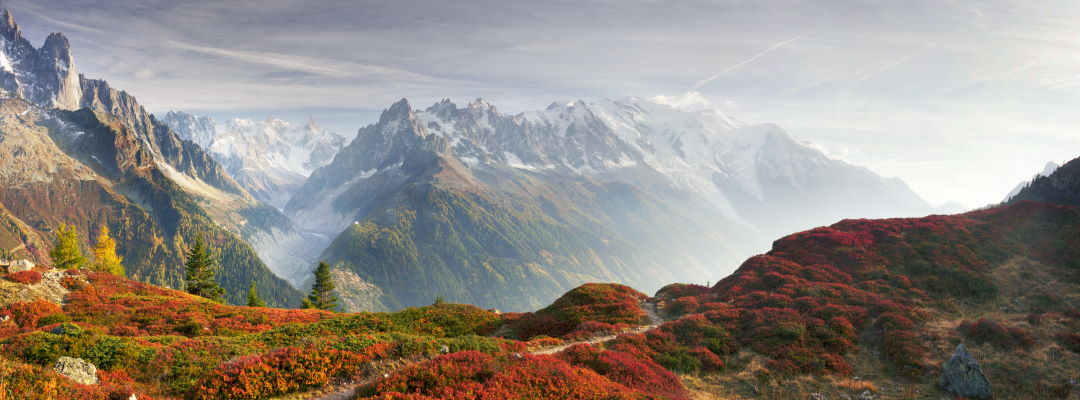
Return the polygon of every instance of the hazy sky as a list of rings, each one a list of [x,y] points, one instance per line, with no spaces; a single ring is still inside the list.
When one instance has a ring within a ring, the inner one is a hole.
[[[1080,1],[633,1],[408,1],[340,1],[6,0],[26,35],[38,46],[50,31],[64,31],[71,41],[79,70],[135,94],[153,112],[181,109],[215,115],[263,118],[271,115],[297,119],[313,113],[326,126],[349,136],[392,102],[405,96],[421,107],[447,96],[460,103],[479,96],[510,112],[541,108],[554,101],[680,94],[693,89],[745,122],[777,122],[793,135],[812,142],[831,156],[903,179],[933,204],[955,200],[971,208],[998,201],[1018,182],[1041,170],[1046,161],[1063,161],[1080,155],[1080,22]]]

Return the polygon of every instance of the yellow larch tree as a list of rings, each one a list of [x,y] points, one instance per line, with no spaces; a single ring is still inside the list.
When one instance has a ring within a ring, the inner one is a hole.
[[[94,259],[91,267],[95,270],[105,272],[119,276],[125,276],[125,271],[122,264],[123,258],[116,253],[116,242],[109,234],[108,225],[102,224],[96,243],[92,248],[92,252]]]

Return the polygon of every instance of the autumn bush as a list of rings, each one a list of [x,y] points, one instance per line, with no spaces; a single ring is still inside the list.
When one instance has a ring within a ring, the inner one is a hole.
[[[139,399],[150,400],[155,399],[136,386],[134,382],[124,374],[105,373],[99,372],[100,381],[98,385],[86,385],[78,384],[54,372],[51,368],[40,367],[0,358],[0,400],[104,400],[127,399],[134,393]]]
[[[394,399],[482,399],[486,400],[507,399],[644,399],[653,397],[612,381],[589,369],[571,365],[557,357],[542,355],[494,356],[472,351],[466,351],[438,357],[431,361],[407,367],[388,378],[362,390],[359,398]]]
[[[1074,352],[1080,353],[1080,333],[1059,333],[1055,335],[1055,339],[1056,339],[1066,348]]]
[[[550,305],[536,312],[508,316],[504,321],[512,330],[517,338],[524,340],[537,336],[562,337],[572,332],[584,322],[592,321],[612,325],[620,324],[629,325],[637,325],[643,322],[646,315],[640,304],[648,297],[627,286],[618,284],[607,284],[587,283],[569,291]]]
[[[1017,327],[1006,326],[998,322],[991,319],[982,318],[976,322],[964,321],[960,324],[957,330],[967,338],[979,343],[989,343],[999,348],[1006,349],[1022,349],[1026,350],[1032,348],[1036,343],[1033,337],[1021,328]]]
[[[8,274],[3,277],[10,281],[25,284],[36,284],[40,282],[43,278],[42,272],[31,270],[21,271]]]
[[[221,400],[262,398],[327,384],[335,377],[356,372],[368,361],[388,353],[389,343],[373,343],[361,349],[349,350],[318,348],[302,348],[290,347],[271,351],[267,353],[242,357],[221,365],[201,378],[189,394],[189,398],[197,400]]]
[[[589,344],[578,344],[557,355],[557,357],[573,365],[585,367],[615,382],[635,390],[667,399],[688,399],[689,395],[676,376],[649,358],[639,358],[627,353],[611,350],[600,349]]]
[[[44,300],[38,300],[30,302],[20,302],[9,304],[2,312],[12,317],[16,324],[25,328],[34,328],[38,326],[39,319],[46,316],[63,312],[57,304]]]

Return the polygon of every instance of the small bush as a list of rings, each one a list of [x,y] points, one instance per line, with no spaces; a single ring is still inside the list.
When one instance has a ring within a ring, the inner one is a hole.
[[[1064,347],[1074,352],[1080,353],[1080,334],[1076,333],[1060,333],[1054,336]]]
[[[28,271],[23,271],[7,274],[4,278],[10,281],[26,284],[30,285],[39,283],[43,278],[42,274],[40,272],[32,270],[26,270]]]
[[[38,327],[39,321],[42,317],[63,312],[59,306],[54,303],[43,300],[38,300],[31,302],[27,302],[13,303],[7,306],[6,310],[20,327],[27,328],[34,328]]]
[[[297,391],[305,388],[325,385],[334,377],[357,371],[364,363],[384,354],[388,349],[388,345],[373,345],[365,348],[364,352],[357,352],[329,349],[288,347],[263,354],[242,357],[220,366],[204,376],[190,394],[191,398],[201,400],[250,399],[261,398]]]
[[[1030,349],[1035,345],[1035,341],[1027,332],[1020,328],[1005,326],[993,320],[983,318],[974,323],[967,321],[962,322],[957,329],[961,333],[966,337],[978,343],[990,343],[996,347],[1004,349]]]

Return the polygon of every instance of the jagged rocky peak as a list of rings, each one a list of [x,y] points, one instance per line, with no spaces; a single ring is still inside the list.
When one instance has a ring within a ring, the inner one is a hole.
[[[488,102],[482,98],[477,98],[467,104],[466,110],[475,117],[480,117],[489,114],[497,114],[498,112],[495,106]]]
[[[7,9],[0,9],[0,34],[2,34],[5,39],[13,39],[22,38],[21,29],[15,22],[13,14]]]
[[[0,84],[2,88],[41,106],[49,108],[78,109],[82,98],[81,78],[75,68],[68,39],[58,32],[49,35],[40,49],[36,48],[22,36],[21,29],[15,22],[11,12],[5,9],[0,16],[0,32],[3,46],[0,50]]]
[[[394,103],[384,111],[380,117],[380,122],[406,117],[413,114],[412,108],[409,102],[406,98],[402,98],[402,99]]]
[[[448,98],[443,98],[442,100],[427,108],[425,112],[438,116],[443,119],[449,119],[459,111],[458,107]]]

